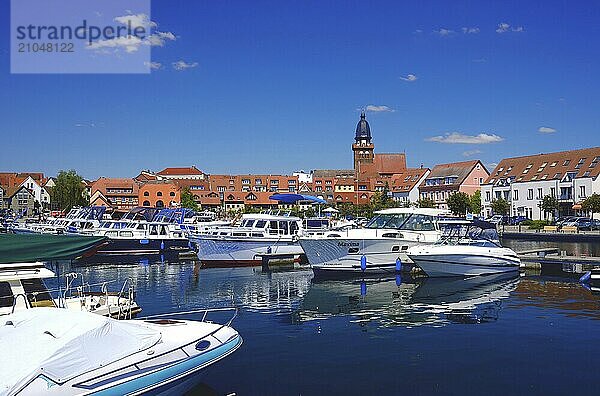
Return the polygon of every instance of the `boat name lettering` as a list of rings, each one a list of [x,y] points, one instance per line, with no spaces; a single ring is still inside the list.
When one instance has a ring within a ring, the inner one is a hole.
[[[357,247],[359,246],[359,242],[338,242],[338,246],[341,247]]]

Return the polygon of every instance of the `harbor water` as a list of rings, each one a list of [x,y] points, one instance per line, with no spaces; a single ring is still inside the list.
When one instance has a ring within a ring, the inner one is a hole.
[[[136,287],[136,299],[143,309],[141,316],[211,307],[239,306],[239,313],[233,325],[244,338],[244,344],[237,352],[209,368],[201,383],[189,394],[208,395],[243,395],[426,394],[473,395],[565,394],[574,391],[584,394],[596,394],[594,371],[600,361],[600,298],[576,282],[576,278],[548,277],[529,273],[510,277],[459,279],[418,279],[397,276],[364,279],[314,280],[311,269],[298,267],[267,272],[259,268],[202,268],[198,262],[162,262],[151,258],[147,260],[131,259],[125,262],[81,266],[77,263],[63,263],[60,270],[80,272],[89,283],[110,281],[113,289],[129,278]]]

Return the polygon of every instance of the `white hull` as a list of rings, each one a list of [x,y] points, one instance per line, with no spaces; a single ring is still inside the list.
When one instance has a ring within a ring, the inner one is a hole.
[[[396,271],[396,262],[399,258],[402,264],[411,263],[406,253],[410,247],[423,244],[419,242],[394,239],[385,239],[381,238],[375,239],[309,238],[301,238],[300,243],[314,271],[344,272],[388,273]],[[366,269],[362,272],[361,265],[361,259],[364,254],[366,258]]]
[[[464,276],[473,276],[514,272],[518,272],[520,265],[520,259],[511,256],[499,254],[490,251],[490,249],[483,249],[486,251],[478,252],[455,253],[423,254],[415,254],[409,253],[409,255],[416,265],[420,267],[428,276],[433,277]],[[436,249],[440,249],[444,247],[436,247]]]
[[[286,240],[265,238],[259,239],[214,238],[209,236],[202,236],[191,239],[198,247],[198,257],[200,261],[208,263],[219,264],[256,265],[261,263],[260,255],[269,254],[275,254],[300,256],[303,252],[301,246],[290,238]]]

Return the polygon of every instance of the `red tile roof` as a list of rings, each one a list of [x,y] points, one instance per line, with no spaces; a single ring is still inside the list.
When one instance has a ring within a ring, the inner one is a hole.
[[[401,173],[393,175],[389,183],[389,187],[391,191],[396,192],[406,192],[411,191],[414,187],[423,177],[429,170],[428,168],[415,168],[411,169],[408,169]]]
[[[175,175],[201,175],[204,173],[203,172],[199,170],[194,166],[190,166],[192,167],[172,167],[166,168],[159,172],[158,171],[158,175],[164,176]]]
[[[404,153],[376,153],[374,156],[374,162],[375,168],[379,174],[390,174],[399,173],[406,170],[406,158]]]
[[[503,179],[514,178],[513,182],[523,182],[545,180],[562,179],[568,171],[576,174],[576,178],[587,177],[596,178],[600,173],[600,147],[566,151],[502,159],[490,175],[484,184],[493,184],[499,179]]]

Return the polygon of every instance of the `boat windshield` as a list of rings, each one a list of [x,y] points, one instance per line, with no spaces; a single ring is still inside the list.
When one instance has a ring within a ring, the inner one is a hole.
[[[498,234],[496,228],[488,228],[482,227],[472,224],[464,223],[466,224],[444,224],[441,226],[442,230],[442,235],[438,243],[441,244],[464,244],[480,246],[496,247],[500,246]]]
[[[412,231],[432,231],[436,229],[436,220],[433,216],[418,214],[402,213],[400,214],[380,214],[371,219],[365,226],[365,228],[376,229],[394,229]]]

